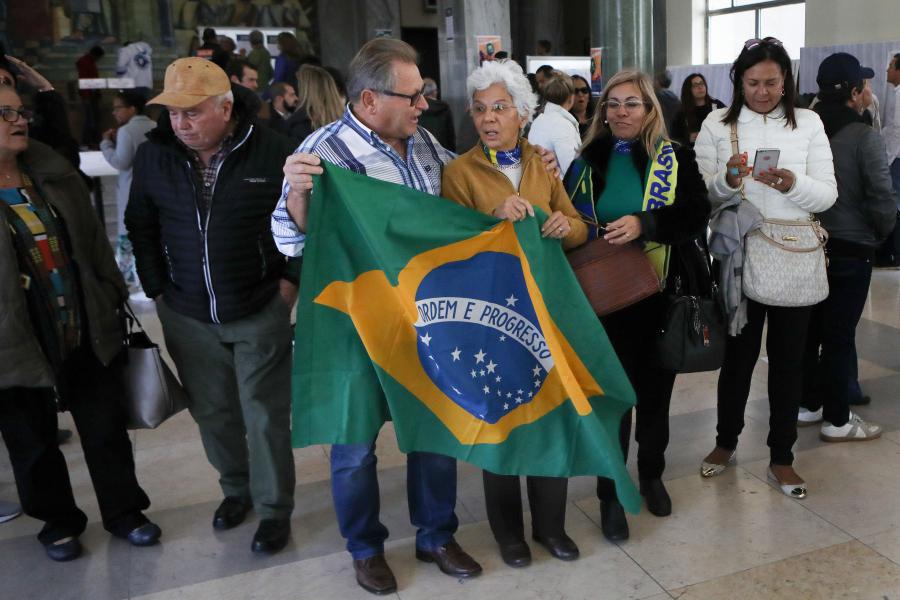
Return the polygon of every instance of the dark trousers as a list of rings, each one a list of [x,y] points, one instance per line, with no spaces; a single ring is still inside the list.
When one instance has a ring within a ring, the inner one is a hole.
[[[66,400],[80,437],[85,459],[98,501],[104,527],[112,533],[125,534],[146,521],[141,512],[150,506],[149,499],[137,482],[131,444],[126,430],[124,414],[121,407],[121,385],[116,369],[104,367],[90,350],[79,349],[66,361],[61,376],[67,383],[68,393]],[[17,388],[0,389],[0,429],[8,450],[23,511],[28,515],[46,523],[37,538],[45,544],[83,533],[88,519],[76,505],[65,461],[57,440],[57,406],[49,388]]]
[[[497,542],[501,544],[508,544],[524,540],[524,528],[520,481],[518,476],[499,475],[483,470],[483,479],[487,513],[491,529]],[[526,480],[528,499],[531,512],[533,535],[544,539],[559,537],[565,533],[565,516],[568,478],[528,476]]]
[[[827,299],[813,308],[804,360],[802,407],[813,411],[823,408],[823,419],[836,426],[842,426],[849,421],[851,394],[855,393],[857,382],[857,358],[855,348],[855,334],[867,297],[871,279],[872,267],[871,261],[862,258],[831,256],[828,267],[829,295]]]
[[[718,419],[716,445],[730,451],[737,447],[738,438],[744,426],[744,413],[750,389],[752,375],[760,353],[763,327],[768,317],[768,331],[766,343],[768,358],[768,388],[770,411],[768,443],[772,463],[778,465],[791,465],[793,461],[792,447],[797,437],[796,423],[802,389],[802,372],[807,330],[812,307],[776,307],[764,305],[748,299],[748,321],[739,335],[727,339],[725,359],[718,379]]]
[[[665,299],[663,295],[657,294],[636,304],[600,318],[601,322],[636,394],[636,441],[638,445],[638,472],[641,479],[656,479],[661,477],[665,467],[665,452],[669,439],[669,406],[676,373],[662,369],[655,365],[654,343],[665,314]],[[628,454],[632,416],[630,410],[623,416],[620,426],[620,445],[627,460]],[[615,492],[612,480],[598,477],[597,495],[601,499],[615,499]]]

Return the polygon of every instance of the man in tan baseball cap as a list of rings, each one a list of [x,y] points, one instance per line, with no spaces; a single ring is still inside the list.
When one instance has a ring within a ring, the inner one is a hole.
[[[252,91],[231,84],[225,72],[212,62],[197,57],[177,59],[167,68],[163,93],[150,101],[167,109],[136,154],[125,222],[134,251],[137,271],[145,293],[155,301],[166,344],[190,398],[190,413],[197,422],[208,460],[218,472],[223,499],[212,519],[214,529],[223,530],[239,526],[252,508],[260,519],[250,547],[254,553],[271,554],[284,548],[290,536],[295,477],[290,431],[291,332],[289,311],[296,298],[299,261],[288,264],[275,247],[268,223],[281,189],[281,166],[297,144],[291,140],[255,123],[258,101]]]
[[[199,57],[189,57],[176,60],[166,68],[163,92],[148,102],[148,104],[161,104],[167,108],[174,134],[183,144],[195,152],[204,165],[208,165],[210,159],[219,149],[223,141],[232,130],[232,112],[234,100],[230,81],[225,72],[215,63]]]

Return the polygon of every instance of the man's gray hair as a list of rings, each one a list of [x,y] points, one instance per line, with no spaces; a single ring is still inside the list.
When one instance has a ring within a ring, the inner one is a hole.
[[[218,107],[223,106],[224,102],[228,101],[234,104],[234,93],[230,90],[224,93],[214,96],[215,100],[215,105]]]
[[[348,99],[352,102],[359,101],[362,93],[366,89],[376,91],[393,90],[395,83],[394,79],[393,66],[395,62],[417,64],[418,56],[415,49],[407,43],[393,38],[376,38],[364,44],[350,63],[347,84]]]
[[[520,116],[526,118],[530,121],[538,101],[537,95],[533,92],[530,84],[521,66],[513,60],[487,61],[469,75],[466,82],[469,104],[471,108],[475,92],[484,90],[496,83],[503,84],[512,99]]]

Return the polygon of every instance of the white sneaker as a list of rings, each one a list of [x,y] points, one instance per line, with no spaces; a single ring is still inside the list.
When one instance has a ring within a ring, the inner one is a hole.
[[[823,409],[821,408],[815,411],[810,411],[800,406],[798,414],[798,419],[797,424],[799,428],[816,424],[823,420]]]
[[[823,423],[820,433],[820,439],[827,442],[867,441],[880,437],[882,433],[882,427],[876,424],[867,422],[851,411],[849,421],[843,426],[838,427],[826,422]]]

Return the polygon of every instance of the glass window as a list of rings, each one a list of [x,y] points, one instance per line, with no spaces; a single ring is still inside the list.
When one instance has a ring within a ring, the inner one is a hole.
[[[791,4],[769,8],[760,9],[760,37],[771,36],[781,40],[790,57],[795,60],[800,58],[800,49],[805,43],[805,4]]]
[[[774,37],[782,41],[787,52],[792,59],[799,59],[799,52],[805,41],[805,1],[797,0],[787,3],[782,0],[707,0],[707,63],[721,63],[732,62],[739,53],[745,41],[752,38]]]
[[[755,37],[756,22],[755,11],[743,11],[718,15],[710,15],[708,21],[708,63],[712,64],[733,62],[740,52],[746,40]]]

